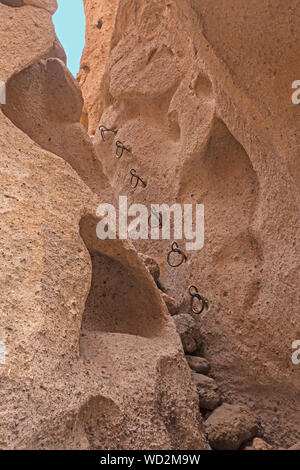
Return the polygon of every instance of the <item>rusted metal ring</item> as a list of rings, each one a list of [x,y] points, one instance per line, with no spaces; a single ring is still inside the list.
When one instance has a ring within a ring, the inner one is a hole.
[[[140,177],[137,173],[135,169],[131,169],[130,172],[131,176],[130,183],[131,187],[134,189],[137,187],[139,182],[141,182],[142,186],[145,187],[146,187],[146,184]],[[135,182],[135,183],[132,182],[136,181]]]
[[[192,297],[199,294],[198,290],[196,286],[193,285],[189,287],[189,293]]]
[[[125,147],[123,143],[119,141],[117,141],[116,144],[116,157],[120,159],[123,155],[124,151],[130,152],[130,149],[126,147]],[[119,151],[121,148],[121,152]]]
[[[158,228],[156,227],[162,228],[162,214],[160,213],[158,214],[152,207],[151,211],[151,215],[150,213],[148,220],[148,223],[151,229],[152,228]],[[152,216],[154,216],[157,220],[157,225],[153,225],[152,222]]]
[[[206,306],[205,300],[200,296],[202,295],[196,295],[191,298],[191,308],[193,313],[196,314],[201,314]],[[201,306],[200,311],[195,305],[195,301],[197,301],[201,302]]]
[[[208,308],[208,300],[203,297],[198,291],[197,287],[193,286],[190,286],[189,291],[190,296],[191,294],[191,309],[194,314],[200,314],[205,310],[203,309]],[[197,308],[195,304],[196,301],[201,303],[201,307]]]
[[[170,267],[178,267],[182,265],[183,263],[187,261],[187,257],[183,252],[183,251],[179,249],[178,244],[175,242],[173,242],[171,249],[167,256],[167,261]],[[181,258],[179,262],[174,264],[171,261],[171,257],[173,253],[175,253],[181,255]]]
[[[115,133],[114,134],[116,135],[118,131],[116,130],[110,129],[104,126],[105,125],[101,125],[100,124],[99,129],[101,136],[102,139],[105,143],[105,132]]]

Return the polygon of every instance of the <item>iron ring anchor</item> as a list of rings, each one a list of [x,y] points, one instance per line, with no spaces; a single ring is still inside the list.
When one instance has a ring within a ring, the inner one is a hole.
[[[115,133],[114,134],[116,135],[118,131],[119,130],[116,130],[110,129],[104,126],[105,125],[101,125],[100,124],[99,129],[101,136],[102,139],[105,143],[105,132]]]
[[[139,182],[141,182],[142,186],[145,188],[147,185],[141,178],[137,173],[135,169],[131,169],[130,172],[131,176],[130,183],[131,187],[134,189],[137,187]],[[135,184],[134,182],[135,180]]]
[[[204,311],[205,307],[207,310],[209,307],[208,300],[201,295],[198,291],[197,287],[193,285],[189,287],[189,293],[191,297],[191,309],[194,314],[200,314]],[[196,301],[201,303],[201,307],[200,309],[195,305]]]
[[[167,257],[167,261],[170,267],[178,267],[182,265],[183,263],[187,261],[187,257],[183,252],[183,251],[179,249],[178,244],[175,242],[174,241],[171,247],[171,251],[168,253]],[[172,264],[171,259],[171,257],[173,253],[175,253],[181,255],[181,260],[176,264]]]
[[[116,157],[120,159],[123,155],[124,151],[130,152],[132,151],[128,148],[124,146],[124,145],[121,141],[117,141],[116,144]]]
[[[151,214],[149,216],[148,220],[148,224],[150,228],[155,228],[159,227],[161,230],[162,226],[162,215],[160,212],[158,215],[157,211],[152,208],[151,210]],[[158,223],[155,225],[152,224],[152,216],[153,216],[157,219]]]

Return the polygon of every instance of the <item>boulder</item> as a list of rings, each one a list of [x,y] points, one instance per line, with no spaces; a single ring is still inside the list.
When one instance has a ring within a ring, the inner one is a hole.
[[[238,450],[242,444],[255,436],[258,430],[259,423],[257,419],[247,407],[238,405],[233,405],[224,403],[214,411],[206,421],[205,426],[209,442],[213,449],[220,450]]]
[[[262,439],[260,438],[254,438],[251,443],[247,444],[244,448],[243,450],[273,450],[273,447]]]
[[[196,338],[196,323],[192,316],[188,314],[179,314],[172,317],[174,321],[177,329],[177,331],[180,336],[184,350],[186,353],[190,354],[196,351],[198,347],[198,344]]]
[[[208,361],[204,358],[196,356],[194,356],[186,355],[186,358],[189,365],[192,370],[198,373],[206,375],[209,371],[210,369],[210,365]]]
[[[217,384],[214,379],[198,373],[193,373],[193,378],[198,392],[199,398],[199,404],[200,408],[209,410],[213,410],[220,404],[221,398],[218,388]]]

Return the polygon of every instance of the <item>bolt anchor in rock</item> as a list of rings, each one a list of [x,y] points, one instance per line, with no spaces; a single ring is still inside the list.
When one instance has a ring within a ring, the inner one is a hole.
[[[191,297],[191,309],[194,314],[200,314],[204,311],[205,307],[207,310],[209,306],[208,301],[208,300],[203,297],[199,292],[197,288],[193,284],[189,289],[189,293]]]
[[[139,182],[140,182],[143,187],[146,187],[147,185],[141,178],[137,173],[135,169],[131,169],[130,171],[131,177],[130,184],[133,189],[134,189],[138,186]]]
[[[182,265],[183,263],[187,261],[187,256],[182,252],[184,251],[180,250],[178,244],[175,242],[174,242],[171,247],[171,251],[168,253],[167,257],[167,261],[170,267],[178,267]],[[180,260],[176,263],[177,262],[172,262],[172,257],[174,253],[180,255]]]
[[[124,151],[126,151],[130,153],[132,151],[129,148],[125,147],[123,143],[119,141],[117,141],[116,144],[116,156],[119,160],[123,155]]]
[[[102,139],[105,143],[105,134],[106,132],[110,133],[114,133],[116,135],[118,131],[116,130],[110,129],[104,126],[105,125],[101,125],[100,124],[99,129],[101,136]]]

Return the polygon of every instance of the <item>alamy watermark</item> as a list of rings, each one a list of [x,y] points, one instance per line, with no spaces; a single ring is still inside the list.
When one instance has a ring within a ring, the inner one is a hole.
[[[297,90],[295,91],[294,91],[291,97],[292,101],[292,103],[296,105],[300,104],[300,80],[295,80],[292,84],[292,88]]]
[[[102,204],[97,208],[96,216],[103,218],[97,225],[96,231],[98,238],[102,240],[119,238],[120,239],[145,240],[149,239],[156,240],[181,240],[186,239],[186,251],[202,250],[204,244],[204,204],[187,204],[181,205],[176,203],[171,206],[164,204],[151,204],[150,210],[143,204],[133,204],[128,208],[127,196],[120,196],[118,210],[111,204]]]
[[[292,363],[295,365],[299,365],[300,363],[300,340],[295,340],[292,344],[292,349],[295,350],[292,355]]]
[[[6,364],[6,356],[7,352],[6,351],[6,347],[5,342],[1,340],[0,343],[0,364]]]
[[[299,365],[300,363],[300,340],[295,340],[292,344],[292,349],[295,350],[293,353],[291,358],[294,365]],[[296,105],[300,104],[300,80],[295,80],[292,84],[292,88],[296,90],[297,91],[294,91],[291,97],[292,101],[292,103]]]
[[[4,83],[1,79],[0,81],[0,105],[2,105],[6,104],[6,86],[5,81]]]

